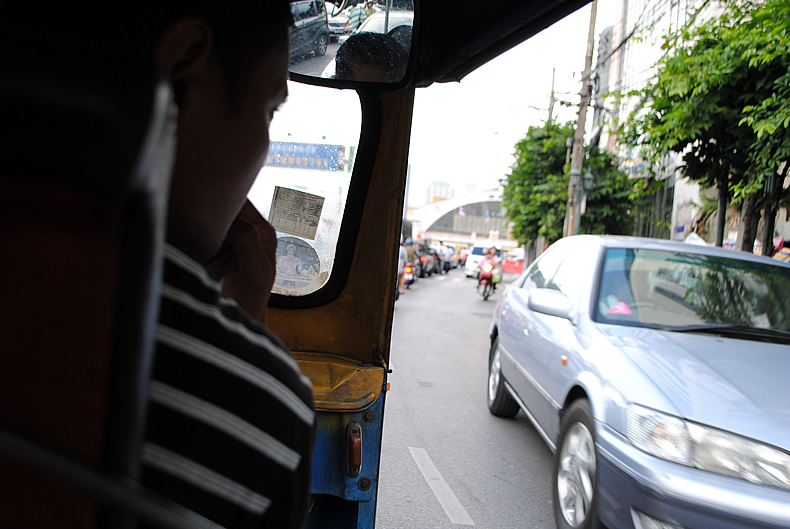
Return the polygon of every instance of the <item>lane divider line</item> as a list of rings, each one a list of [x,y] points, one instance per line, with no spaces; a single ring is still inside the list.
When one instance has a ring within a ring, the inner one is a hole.
[[[408,447],[411,454],[424,478],[447,515],[451,522],[456,525],[469,525],[474,526],[474,523],[449,486],[433,462],[425,449],[417,447]]]

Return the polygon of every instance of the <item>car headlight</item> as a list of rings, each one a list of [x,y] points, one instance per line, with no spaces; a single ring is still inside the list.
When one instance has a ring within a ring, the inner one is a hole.
[[[660,458],[707,471],[747,480],[751,482],[790,490],[790,454],[774,447],[728,432],[688,421],[637,405],[632,404],[627,407],[626,420],[626,436],[632,444],[644,452]]]

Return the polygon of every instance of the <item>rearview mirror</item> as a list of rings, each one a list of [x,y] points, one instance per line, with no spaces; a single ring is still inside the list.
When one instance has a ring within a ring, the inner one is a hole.
[[[548,288],[537,288],[530,291],[528,302],[529,309],[539,313],[571,320],[572,304],[566,295],[556,290]]]
[[[414,16],[413,0],[302,0],[290,2],[295,25],[290,30],[290,72],[312,77],[376,83],[398,83],[404,79],[411,52]]]

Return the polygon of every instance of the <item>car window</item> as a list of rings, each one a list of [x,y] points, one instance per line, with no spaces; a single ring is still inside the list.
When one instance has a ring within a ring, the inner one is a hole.
[[[553,276],[562,261],[568,253],[572,245],[567,243],[566,240],[560,240],[544,252],[528,270],[524,276],[523,281],[520,287],[529,290],[533,288],[543,288]]]
[[[591,269],[594,265],[593,261],[596,257],[595,246],[581,242],[574,245],[569,245],[564,258],[549,283],[548,287],[558,290],[567,296],[576,307],[582,294],[591,290]]]
[[[481,246],[479,247],[473,247],[471,251],[470,250],[470,255],[480,256],[484,256],[485,254],[484,252],[490,248],[490,246]],[[498,258],[501,254],[501,250],[497,248],[496,253],[496,254]]]
[[[790,285],[790,268],[771,263],[762,263],[722,257],[679,252],[637,249],[609,249],[606,253],[601,275],[596,305],[596,321],[630,325],[665,326],[709,325],[741,325],[790,331],[790,297],[786,294]]]
[[[277,272],[273,292],[289,296],[302,296],[316,291],[326,284],[333,271],[337,243],[344,212],[361,126],[361,108],[356,92],[336,90],[290,82],[288,102],[276,114],[270,129],[271,144],[265,165],[247,197],[277,230]]]
[[[294,20],[297,21],[305,19],[311,16],[315,16],[315,9],[312,2],[298,2],[291,5],[292,12],[294,16]]]

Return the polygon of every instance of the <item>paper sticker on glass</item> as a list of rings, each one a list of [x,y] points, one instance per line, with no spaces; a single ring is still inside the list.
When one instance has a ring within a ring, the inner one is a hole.
[[[276,231],[312,240],[315,239],[324,203],[324,197],[278,186],[275,189],[270,212],[269,221]]]
[[[320,259],[315,249],[306,242],[300,239],[292,237],[278,237],[276,270],[277,270],[273,292],[285,295],[298,295],[314,291],[327,280],[328,272],[322,272],[320,268]]]

